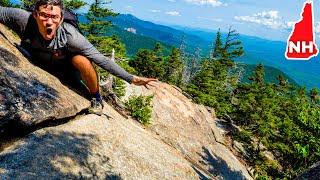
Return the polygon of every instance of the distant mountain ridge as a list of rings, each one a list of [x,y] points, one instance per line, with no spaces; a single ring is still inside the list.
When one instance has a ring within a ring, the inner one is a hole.
[[[166,44],[179,47],[182,41],[183,41],[183,37],[185,36],[185,43],[189,45],[187,47],[188,49],[186,50],[191,52],[197,47],[202,47],[208,43],[207,41],[196,35],[191,34],[187,34],[180,30],[175,29],[167,26],[161,25],[156,24],[148,21],[141,20],[130,14],[120,14],[119,16],[113,17],[108,18],[108,20],[111,20],[114,25],[123,29],[129,28],[133,28],[136,29],[136,34],[151,37],[156,40],[163,42]],[[203,50],[208,53],[209,48],[207,48]]]
[[[287,74],[276,68],[268,66],[264,66],[265,74],[265,82],[271,83],[278,84],[279,82],[277,78],[280,74],[281,75],[286,79],[287,79],[287,82],[296,86],[298,86],[298,85],[295,80],[294,80],[289,76]],[[245,70],[240,81],[244,83],[247,82],[251,82],[248,78],[254,75],[254,71],[256,67],[256,65],[246,64],[248,65],[241,65],[244,66]]]
[[[278,41],[273,41],[251,36],[240,35],[240,40],[242,41],[245,51],[245,55],[237,60],[236,61],[248,64],[257,64],[261,63],[264,65],[274,67],[279,69],[295,80],[300,86],[305,86],[309,89],[316,87],[320,88],[320,64],[314,58],[310,61],[289,61],[285,59],[284,54],[286,46],[286,42]],[[180,46],[183,36],[185,36],[185,41],[188,48],[186,49],[189,53],[193,53],[196,47],[200,47],[202,51],[202,56],[208,56],[212,42],[215,39],[216,31],[209,32],[199,29],[184,27],[177,27],[173,28],[168,26],[160,25],[150,22],[141,20],[130,14],[121,14],[111,19],[114,25],[124,30],[126,28],[134,28],[136,31],[136,35],[146,36],[165,43],[171,46]],[[222,32],[222,36],[225,37],[226,33]]]

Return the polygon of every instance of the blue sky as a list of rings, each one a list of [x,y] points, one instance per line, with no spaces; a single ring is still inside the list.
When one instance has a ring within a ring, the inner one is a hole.
[[[195,27],[217,30],[219,27],[223,31],[227,31],[230,25],[242,34],[252,35],[268,39],[286,41],[287,38],[291,31],[293,22],[298,21],[300,17],[301,10],[305,1],[303,0],[269,0],[265,1],[261,0],[114,0],[108,5],[116,12],[127,14],[132,14],[141,19],[167,25],[177,25]],[[314,7],[315,25],[317,34],[320,38],[320,0],[313,0]]]

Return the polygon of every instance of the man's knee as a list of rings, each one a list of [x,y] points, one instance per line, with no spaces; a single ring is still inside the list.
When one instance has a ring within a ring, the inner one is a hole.
[[[79,70],[84,69],[91,68],[89,69],[93,68],[93,66],[90,60],[84,56],[80,55],[76,55],[72,57],[71,62],[72,60],[72,65]]]

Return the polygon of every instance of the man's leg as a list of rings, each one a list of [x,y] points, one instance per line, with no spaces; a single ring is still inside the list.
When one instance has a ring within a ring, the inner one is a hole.
[[[91,94],[94,94],[99,93],[98,77],[96,72],[90,60],[83,56],[79,55],[76,55],[72,57],[72,65],[80,72],[82,80],[84,81],[89,90]]]
[[[72,60],[72,65],[79,71],[82,79],[85,83],[89,90],[91,95],[91,107],[89,110],[90,113],[93,113],[101,115],[102,113],[103,104],[102,99],[99,92],[98,76],[90,60],[83,56],[79,55],[76,55],[72,57],[71,62]]]

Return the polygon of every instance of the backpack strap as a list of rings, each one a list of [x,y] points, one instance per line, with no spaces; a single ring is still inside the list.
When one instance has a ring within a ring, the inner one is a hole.
[[[81,34],[83,34],[80,29],[79,24],[78,15],[71,10],[66,8],[64,12],[64,22],[68,23],[75,27]]]
[[[36,35],[38,30],[36,21],[31,13],[30,16],[29,16],[27,24],[22,37],[21,42],[21,46],[24,48],[28,47],[28,45],[30,45],[32,38]]]
[[[16,46],[24,56],[30,59],[31,57],[32,52],[31,43],[32,38],[36,36],[38,30],[36,21],[31,13],[28,19],[28,21],[22,36],[20,46]]]

